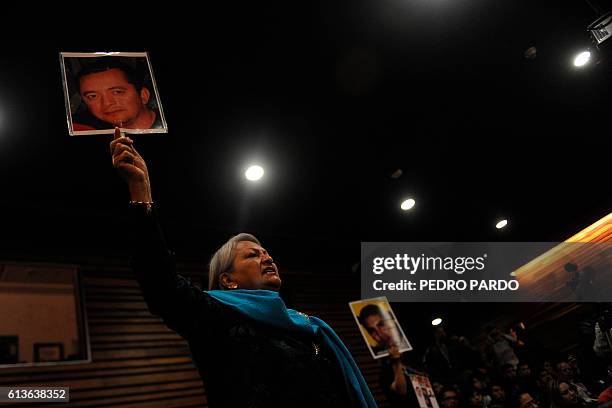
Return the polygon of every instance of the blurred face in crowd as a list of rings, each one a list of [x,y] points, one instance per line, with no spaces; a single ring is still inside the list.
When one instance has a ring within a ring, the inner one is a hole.
[[[364,320],[364,326],[371,337],[380,345],[386,346],[391,344],[393,341],[393,319],[384,319],[382,315],[376,314],[367,316]]]
[[[436,396],[440,396],[441,393],[444,386],[444,385],[438,382],[433,382],[432,384],[432,388]]]
[[[578,363],[575,355],[571,354],[569,355],[568,356],[567,361],[571,368],[575,371],[578,367]]]
[[[531,375],[531,370],[528,364],[520,364],[518,368],[518,370],[517,375],[520,377],[530,377]]]
[[[504,368],[503,373],[504,378],[508,379],[512,379],[516,378],[517,369],[513,366],[506,366],[508,367]]]
[[[492,400],[497,402],[502,401],[505,399],[505,392],[502,386],[498,385],[493,385],[491,388],[491,394]]]
[[[495,341],[501,340],[502,336],[503,333],[502,333],[501,329],[497,328],[493,328],[495,329],[492,329],[489,335]]]
[[[483,390],[484,388],[484,386],[482,382],[477,377],[473,377],[472,380],[472,384],[474,389],[479,390]]]
[[[558,390],[562,400],[566,406],[568,405],[577,404],[578,398],[576,391],[570,385],[565,382],[561,382],[558,387]]]
[[[469,406],[472,407],[476,408],[484,406],[483,405],[483,396],[478,390],[474,390],[472,394],[469,399]]]
[[[566,362],[561,362],[557,364],[557,374],[559,381],[569,381],[572,379],[573,375],[572,369],[570,365]]]
[[[118,127],[129,128],[149,128],[153,122],[148,123],[152,117],[153,121],[156,115],[146,107],[150,97],[149,91],[144,87],[139,91],[128,80],[122,69],[114,68],[108,70],[85,75],[80,78],[80,95],[91,114],[100,120]]]
[[[537,403],[529,393],[524,393],[520,395],[519,400],[519,408],[539,408],[539,406]]]
[[[443,327],[438,327],[435,329],[434,336],[435,340],[438,341],[442,341],[446,339],[446,333]]]
[[[545,369],[542,369],[539,374],[538,379],[538,386],[546,388],[551,386],[549,385],[553,382],[553,378],[549,371]]]
[[[516,332],[513,328],[510,328],[508,331],[508,335],[514,339],[518,339],[518,336]]]
[[[458,408],[459,406],[458,396],[456,392],[451,390],[448,390],[443,393],[441,405],[444,408]]]

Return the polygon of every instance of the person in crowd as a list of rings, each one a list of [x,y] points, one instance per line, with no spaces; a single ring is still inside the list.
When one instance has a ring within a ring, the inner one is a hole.
[[[610,323],[612,323],[612,308],[606,309],[605,317],[600,318],[595,324],[594,329],[594,334],[593,351],[598,357],[609,360],[612,360],[612,340],[612,328],[610,328]]]
[[[517,375],[517,369],[514,365],[510,364],[505,364],[501,366],[500,372],[503,379],[508,382],[512,381],[516,381]]]
[[[550,375],[554,378],[555,372],[554,368],[553,367],[552,361],[548,359],[543,360],[541,366],[544,370],[547,370]]]
[[[516,378],[520,390],[524,392],[529,392],[532,396],[537,396],[538,389],[536,381],[533,376],[530,364],[526,361],[520,361],[517,368],[517,374]]]
[[[465,403],[462,405],[468,408],[480,408],[487,407],[490,402],[490,396],[483,394],[483,390],[481,390],[471,387],[464,393],[465,397]]]
[[[518,382],[516,373],[517,373],[516,367],[514,365],[507,363],[502,366],[500,370],[500,379],[503,383],[506,396],[511,400],[516,400],[521,390]]]
[[[556,365],[557,381],[560,383],[566,383],[572,386],[572,388],[576,393],[580,401],[590,402],[594,400],[591,396],[589,391],[585,385],[576,378],[576,374],[573,369],[571,365],[567,361],[563,360],[564,361],[559,361]]]
[[[568,355],[566,360],[570,367],[572,371],[574,379],[579,381],[582,376],[582,374],[580,368],[578,364],[578,360],[575,354],[573,353],[568,354]]]
[[[443,408],[459,408],[459,395],[457,391],[452,387],[447,387],[442,390],[442,397],[439,405]]]
[[[485,379],[484,379],[483,375],[478,372],[473,372],[471,376],[470,375],[471,381],[471,386],[475,389],[483,393],[486,388],[487,388],[487,384]]]
[[[532,397],[528,392],[524,392],[519,395],[518,400],[518,404],[519,408],[539,408],[540,406],[537,401],[537,400]]]
[[[507,404],[505,392],[504,388],[501,382],[495,381],[491,383],[490,391],[491,403],[490,408],[506,408],[506,404]]]
[[[455,367],[454,359],[450,352],[446,339],[446,332],[444,328],[440,326],[435,326],[433,329],[433,343],[429,345],[425,351],[423,358],[423,363],[426,371],[432,379],[445,382],[452,378],[457,374]]]
[[[545,368],[547,365],[543,365],[538,371],[536,382],[536,390],[533,395],[540,401],[543,407],[549,407],[552,399],[552,394],[555,381],[549,370]]]
[[[607,403],[612,403],[612,362],[609,362],[607,366],[607,376],[605,380],[605,387],[598,397],[598,402],[602,404]]]
[[[597,402],[594,400],[585,400],[580,397],[578,391],[574,385],[564,381],[560,381],[555,383],[552,396],[552,404],[553,408],[588,408],[597,406]]]
[[[412,368],[402,360],[403,355],[399,352],[399,348],[394,343],[388,348],[389,357],[381,359],[381,370],[379,383],[384,392],[391,407],[402,407],[411,406],[418,403],[415,399],[414,390],[411,382],[410,375],[426,376],[426,373],[418,371]],[[428,395],[422,394],[427,402],[431,398],[439,398],[442,385],[439,383],[432,383],[432,394]]]
[[[489,343],[487,353],[494,366],[498,368],[508,364],[517,367],[519,360],[514,350],[517,343],[517,339],[505,333],[498,327],[494,327],[489,334]]]
[[[517,377],[520,378],[527,379],[531,379],[532,377],[532,373],[530,365],[527,361],[522,361],[518,363],[517,372]]]
[[[460,336],[455,334],[449,335],[448,343],[449,353],[453,358],[455,365],[455,372],[461,372],[467,370],[471,370],[478,367],[482,367],[485,363],[479,350],[473,346],[465,336]]]
[[[414,402],[409,393],[413,389],[410,380],[407,376],[406,368],[401,359],[401,354],[397,346],[393,344],[388,348],[389,357],[381,359],[381,371],[379,383],[385,394],[389,403],[391,408],[406,406]]]
[[[436,381],[434,381],[430,384],[432,384],[432,388],[437,399],[439,400],[441,399],[442,391],[444,388],[444,384],[441,384],[443,383]]]

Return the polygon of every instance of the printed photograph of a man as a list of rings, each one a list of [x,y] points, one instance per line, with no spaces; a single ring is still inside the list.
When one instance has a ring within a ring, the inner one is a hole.
[[[119,53],[61,53],[61,61],[68,127],[71,135],[100,134],[112,134],[116,126],[128,133],[167,133],[167,128],[151,66],[147,53]]]
[[[385,357],[389,355],[389,348],[392,346],[397,346],[400,353],[412,350],[412,347],[397,320],[386,297],[381,297],[351,302],[349,304],[351,310],[366,344],[374,359]]]
[[[436,399],[435,394],[428,378],[429,377],[411,374],[409,376],[412,386],[414,390],[419,404],[419,408],[438,408],[439,406]]]

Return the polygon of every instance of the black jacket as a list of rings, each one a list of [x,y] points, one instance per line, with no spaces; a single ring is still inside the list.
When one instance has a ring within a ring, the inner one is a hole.
[[[178,333],[188,341],[194,362],[202,376],[211,408],[228,407],[344,407],[356,406],[339,366],[331,350],[324,346],[322,339],[285,331],[259,323],[222,304],[195,285],[189,279],[176,274],[174,256],[168,251],[154,211],[148,216],[142,208],[131,208],[132,229],[128,235],[133,236],[132,253],[132,264],[146,302],[151,313],[161,317],[167,326]]]

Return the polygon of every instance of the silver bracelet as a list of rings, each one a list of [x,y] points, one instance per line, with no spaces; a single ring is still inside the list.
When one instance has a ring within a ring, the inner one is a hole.
[[[147,215],[151,214],[153,207],[154,202],[136,201],[132,200],[128,203],[133,207],[138,207],[142,206],[145,207],[145,211]]]

